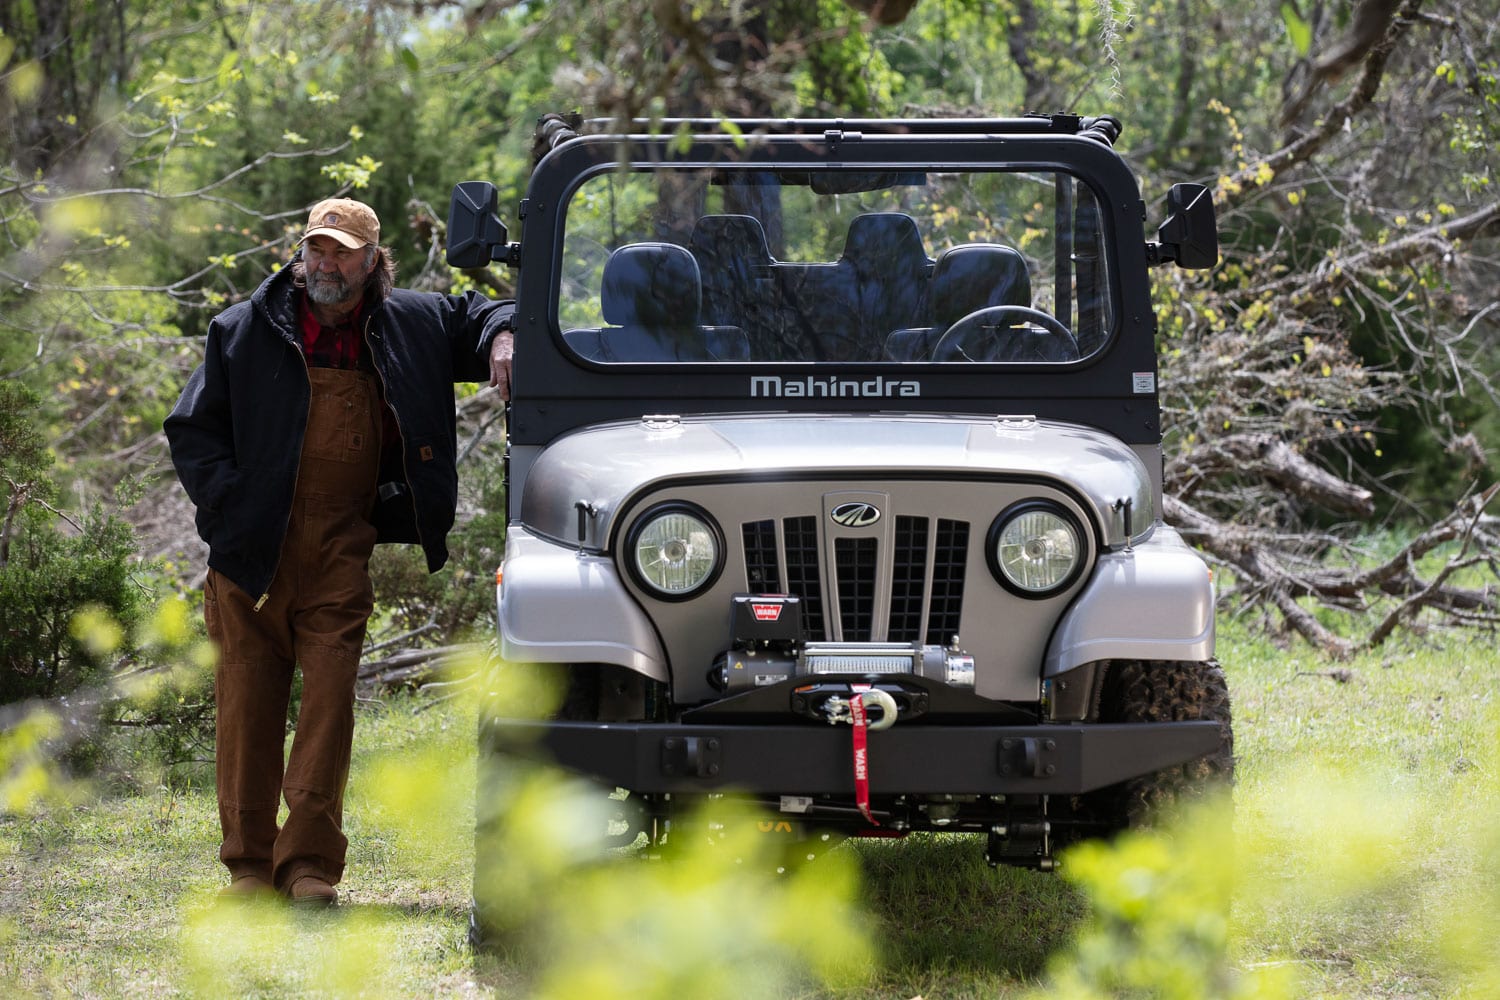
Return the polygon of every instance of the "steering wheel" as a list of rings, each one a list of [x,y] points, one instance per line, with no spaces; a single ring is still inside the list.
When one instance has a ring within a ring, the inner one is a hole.
[[[1000,305],[979,309],[962,317],[953,323],[934,345],[932,355],[933,361],[1030,361],[1051,362],[1079,360],[1079,351],[1072,332],[1054,316],[1038,309],[1019,305]]]

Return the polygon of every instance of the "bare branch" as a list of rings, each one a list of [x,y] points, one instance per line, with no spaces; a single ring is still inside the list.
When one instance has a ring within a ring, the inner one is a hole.
[[[1369,106],[1378,91],[1384,75],[1387,61],[1397,42],[1415,21],[1423,0],[1405,0],[1379,43],[1369,48],[1364,57],[1364,69],[1352,92],[1322,118],[1315,128],[1303,134],[1279,150],[1245,166],[1228,178],[1228,183],[1220,185],[1222,199],[1226,206],[1233,206],[1256,187],[1263,167],[1270,170],[1273,177],[1309,159],[1344,129],[1346,124]]]

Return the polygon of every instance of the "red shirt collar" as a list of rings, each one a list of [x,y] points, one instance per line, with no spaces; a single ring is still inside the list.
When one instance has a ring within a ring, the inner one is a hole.
[[[345,320],[333,326],[326,326],[319,321],[312,311],[305,289],[297,299],[304,357],[321,367],[353,368],[357,365],[361,347],[360,322],[363,312],[364,300],[360,300],[355,309]]]

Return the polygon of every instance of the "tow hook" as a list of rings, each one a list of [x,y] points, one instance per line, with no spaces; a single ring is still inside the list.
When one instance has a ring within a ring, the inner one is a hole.
[[[880,711],[879,718],[867,723],[866,728],[870,731],[878,731],[891,728],[898,719],[898,707],[894,697],[885,691],[872,687],[866,690],[856,692],[860,697],[865,708],[877,707]],[[825,700],[820,707],[829,724],[848,723],[853,724],[854,720],[850,700],[838,695],[834,695]]]

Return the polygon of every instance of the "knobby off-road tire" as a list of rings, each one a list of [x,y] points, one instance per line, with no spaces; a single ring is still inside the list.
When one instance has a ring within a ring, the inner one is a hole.
[[[1093,811],[1115,830],[1145,825],[1232,783],[1234,767],[1233,738],[1229,691],[1218,662],[1117,661],[1110,666],[1103,685],[1099,716],[1100,723],[1143,723],[1169,721],[1215,721],[1221,726],[1222,742],[1212,754],[1092,794]]]

